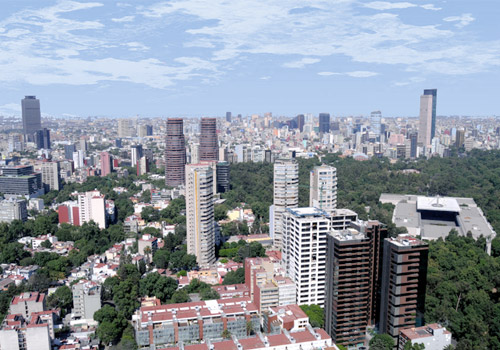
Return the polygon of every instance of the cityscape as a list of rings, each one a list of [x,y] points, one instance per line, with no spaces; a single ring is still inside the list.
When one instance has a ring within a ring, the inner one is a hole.
[[[488,84],[496,82],[498,62],[494,58],[497,43],[485,36],[470,53],[468,72],[456,48],[470,49],[465,29],[477,20],[471,13],[445,17],[441,25],[424,24],[435,20],[432,14],[451,11],[447,5],[381,1],[297,4],[235,4],[184,0],[138,4],[62,0],[52,5],[2,4],[8,14],[0,24],[1,82],[12,81],[0,101],[0,350],[500,350],[500,214],[500,118]],[[352,61],[334,69],[320,68],[313,78],[298,77],[312,67],[338,56],[338,51],[319,53],[319,42],[338,32],[336,49]],[[397,62],[393,41],[406,41],[408,47],[429,36],[429,59],[415,45],[412,60]],[[346,95],[318,95],[317,79],[336,77],[346,83]],[[344,34],[342,15],[388,26],[374,32],[368,24],[353,26],[351,34]],[[485,95],[476,90],[467,95],[458,86],[481,74],[492,75],[483,78]],[[367,88],[349,79],[388,81],[368,98]],[[434,34],[441,37],[439,43],[452,54],[437,64]],[[365,61],[347,50],[349,37],[367,51]],[[384,36],[377,44],[358,38],[359,30]],[[40,28],[26,44],[35,50],[31,53],[20,45],[32,25]],[[160,48],[167,51],[164,62],[141,55]],[[340,24],[312,26],[311,21],[324,21],[335,13]],[[381,65],[402,65],[406,73],[394,72],[391,77]],[[294,84],[312,91],[281,97]],[[425,11],[412,23],[398,11]],[[387,44],[387,57],[368,60],[377,50]],[[163,47],[152,41],[159,33],[171,39]],[[180,51],[173,67],[165,65],[174,50]],[[114,51],[118,42],[131,52],[122,56]],[[293,45],[311,52],[297,57]],[[280,69],[304,71],[282,77]],[[102,36],[82,35],[88,30],[101,30]],[[21,54],[17,65],[8,60],[17,52]],[[189,34],[192,39],[173,39],[178,33]],[[274,69],[273,54],[284,60]],[[211,86],[218,97],[212,100],[206,86]],[[454,76],[458,80],[437,78],[437,74]],[[121,30],[102,24],[108,19]],[[109,58],[97,57],[108,49]],[[390,89],[398,93],[382,97]],[[326,100],[310,108],[318,98]],[[269,89],[260,84],[279,84]]]

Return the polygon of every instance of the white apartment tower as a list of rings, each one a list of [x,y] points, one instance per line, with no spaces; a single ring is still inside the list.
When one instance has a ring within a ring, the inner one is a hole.
[[[433,95],[421,95],[420,100],[420,111],[419,122],[418,143],[426,147],[431,145],[432,138],[431,134],[432,126],[433,100]]]
[[[106,229],[106,208],[104,195],[103,195],[98,191],[91,191],[87,192],[78,194],[78,198],[79,216],[80,224],[87,222],[93,221],[102,229]]]
[[[316,166],[310,173],[310,200],[309,205],[322,210],[330,214],[336,209],[337,203],[337,172],[335,167],[324,165]]]
[[[187,253],[196,255],[199,266],[208,266],[215,263],[215,246],[214,215],[213,184],[214,180],[212,167],[208,164],[188,164],[186,167],[186,201],[187,223]]]
[[[283,248],[283,223],[282,218],[283,214],[287,208],[297,208],[299,201],[299,172],[298,163],[293,159],[277,159],[274,164],[274,180],[273,184],[274,188],[274,199],[273,204],[270,209],[270,218],[271,226],[270,231],[274,246],[279,249]]]
[[[53,190],[60,191],[60,169],[59,162],[53,162],[45,161],[41,163],[42,181],[47,191]]]
[[[327,236],[330,231],[330,218],[327,213],[316,208],[308,207],[310,208],[288,208],[283,215],[284,234],[283,239],[283,263],[287,273],[296,286],[298,305],[306,305],[316,304],[323,307],[325,299],[326,263],[327,245]]]

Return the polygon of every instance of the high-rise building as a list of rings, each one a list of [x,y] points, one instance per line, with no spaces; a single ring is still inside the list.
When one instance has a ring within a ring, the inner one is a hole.
[[[25,98],[21,100],[22,108],[22,112],[23,130],[26,141],[34,141],[34,133],[38,130],[42,129],[41,124],[41,120],[40,103],[39,99],[36,99],[36,96],[25,96]]]
[[[119,119],[118,122],[118,137],[123,138],[129,138],[133,136],[132,121],[129,119]]]
[[[278,159],[274,164],[274,179],[273,183],[274,191],[273,204],[270,209],[270,221],[271,225],[270,230],[272,240],[273,238],[273,243],[278,249],[282,248],[283,226],[282,216],[287,208],[297,208],[299,201],[299,178],[298,163],[293,159]]]
[[[7,167],[1,168],[2,175],[0,175],[0,192],[4,194],[11,194],[29,196],[43,194],[42,174],[34,172],[33,166],[15,166],[13,167]]]
[[[200,127],[200,136],[199,157],[199,161],[218,161],[218,142],[216,120],[215,118],[201,118]]]
[[[411,159],[415,159],[417,156],[418,135],[418,133],[417,132],[413,132],[409,134],[410,142],[410,157]]]
[[[101,152],[101,176],[106,176],[110,174],[111,174],[113,167],[112,161],[112,157],[110,153],[108,152]]]
[[[147,174],[149,171],[149,162],[147,157],[146,156],[142,156],[139,160],[137,164],[137,176],[139,176]]]
[[[226,112],[226,122],[232,123],[231,122],[232,116],[232,113],[230,112]]]
[[[457,131],[456,129],[455,146],[458,148],[464,147],[465,139],[465,130],[463,129],[458,129]]]
[[[302,305],[306,304],[308,305],[315,304],[323,306],[325,299],[325,287],[327,236],[330,229],[330,219],[327,213],[319,209],[310,207],[311,208],[287,208],[283,215],[283,241],[282,245],[283,253],[283,263],[289,276],[296,286],[297,300],[297,304]]]
[[[76,147],[74,144],[64,145],[65,157],[65,159],[69,160],[73,160],[73,153],[76,152]]]
[[[305,120],[305,116],[302,114],[298,114],[296,118],[297,128],[301,131],[299,132],[303,132],[304,128]]]
[[[26,201],[22,199],[8,198],[10,199],[5,199],[0,201],[0,222],[4,222],[9,223],[13,221],[13,220],[17,220],[26,221],[28,217],[27,207],[26,205]]]
[[[319,116],[319,132],[322,133],[329,133],[330,129],[330,114],[328,113],[320,113]]]
[[[51,149],[50,134],[50,130],[46,128],[43,128],[45,129],[37,130],[34,135],[34,140],[37,147],[37,149]]]
[[[373,111],[375,112],[371,112],[370,119],[370,125],[371,131],[375,134],[375,138],[380,141],[381,127],[381,123],[382,115],[381,111]]]
[[[323,165],[314,167],[310,174],[310,200],[309,205],[312,207],[318,208],[330,214],[336,209],[337,199],[337,175],[336,168],[331,166]]]
[[[185,183],[186,150],[184,133],[183,132],[183,119],[179,118],[169,118],[167,121],[167,131],[165,155],[165,185],[175,187]]]
[[[80,150],[73,152],[73,160],[75,168],[79,169],[80,168],[84,167],[84,162],[85,152]]]
[[[370,221],[366,223],[356,224],[352,223],[350,228],[343,230],[333,230],[328,236],[328,251],[326,273],[325,329],[332,337],[335,343],[339,343],[347,347],[363,346],[365,340],[367,325],[373,325],[379,314],[381,274],[380,272],[382,240],[387,236],[387,229],[377,221]]]
[[[186,193],[187,237],[187,253],[196,255],[199,266],[209,266],[215,262],[215,246],[214,215],[213,170],[211,166],[207,164],[191,164],[186,166]]]
[[[216,172],[217,192],[220,193],[224,193],[230,190],[230,170],[229,163],[227,162],[218,162],[216,165]]]
[[[430,146],[432,139],[435,135],[436,112],[437,90],[435,89],[427,89],[429,90],[424,90],[424,94],[420,97],[420,106],[419,129],[418,135],[419,139],[419,143],[424,146]]]
[[[143,149],[142,145],[138,144],[140,145],[132,145],[131,148],[131,163],[132,167],[136,167],[138,162],[143,155]]]
[[[58,191],[61,189],[60,178],[60,167],[59,162],[44,161],[41,163],[42,181],[46,192],[53,190]]]
[[[76,284],[72,285],[73,303],[74,307],[72,311],[74,319],[89,320],[93,320],[93,314],[101,308],[101,287],[98,283],[91,281],[86,280],[82,279],[84,280],[79,280]]]
[[[102,229],[106,228],[107,224],[106,215],[106,207],[104,195],[103,195],[98,191],[88,191],[90,192],[80,193],[78,195],[79,219],[79,223],[82,224],[88,222],[93,221]]]
[[[142,138],[153,135],[153,129],[152,125],[140,125],[138,128],[138,136]]]
[[[384,241],[382,270],[380,311],[378,320],[380,332],[391,335],[397,344],[400,331],[407,328],[424,326],[424,316],[427,270],[428,254],[428,244],[409,235],[401,235],[396,238],[386,238]]]

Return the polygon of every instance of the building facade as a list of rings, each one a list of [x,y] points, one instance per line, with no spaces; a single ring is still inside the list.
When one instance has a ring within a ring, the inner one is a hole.
[[[201,118],[200,127],[200,134],[199,157],[199,161],[217,161],[219,156],[218,147],[218,141],[216,119],[214,118]]]
[[[270,209],[270,224],[271,222],[270,232],[273,243],[278,249],[282,248],[283,230],[283,224],[282,217],[287,208],[297,208],[299,201],[299,174],[298,163],[292,159],[280,159],[275,161],[274,166],[274,177],[273,184],[274,190],[273,205]]]
[[[319,132],[322,133],[329,133],[330,131],[330,114],[328,113],[320,113],[319,116]]]
[[[185,140],[183,130],[183,119],[179,118],[169,118],[167,121],[167,130],[165,156],[165,182],[167,186],[175,187],[184,184],[185,180],[186,150]]]
[[[2,175],[0,175],[0,192],[6,194],[11,194],[29,196],[27,197],[43,194],[42,178],[42,174],[33,172],[33,166],[15,166],[13,167],[5,167],[1,169]]]
[[[101,152],[101,176],[106,176],[110,174],[111,174],[113,167],[112,161],[112,157],[110,153],[108,152]]]
[[[214,220],[214,196],[213,189],[214,185],[213,170],[211,166],[207,164],[200,164],[194,165],[190,164],[186,166],[186,193],[187,237],[187,253],[196,255],[199,266],[207,266],[215,263],[215,243]]]
[[[25,136],[25,141],[34,141],[34,135],[36,131],[42,129],[41,124],[41,120],[40,103],[39,99],[36,99],[36,96],[25,96],[25,98],[21,100],[22,110],[23,131]]]
[[[309,205],[322,210],[330,214],[336,209],[337,201],[337,172],[335,167],[324,165],[314,167],[310,174],[310,200]]]
[[[0,200],[0,222],[4,222],[9,223],[13,221],[13,220],[17,220],[26,221],[28,217],[26,202],[25,200],[19,199],[9,198],[11,199]]]
[[[46,192],[53,190],[58,191],[61,189],[60,168],[59,162],[45,161],[41,163],[42,181]]]
[[[72,286],[73,300],[73,306],[72,319],[83,320],[93,320],[94,314],[97,311],[101,308],[101,287],[98,283],[86,280],[81,280]]]

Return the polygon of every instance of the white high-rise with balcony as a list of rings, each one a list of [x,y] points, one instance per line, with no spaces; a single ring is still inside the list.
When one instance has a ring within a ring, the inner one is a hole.
[[[270,213],[271,227],[270,231],[273,242],[276,248],[281,249],[282,247],[283,227],[282,216],[287,208],[297,208],[299,201],[299,172],[298,163],[293,159],[278,159],[274,164],[274,198],[273,205],[270,209]]]
[[[337,172],[335,167],[324,165],[320,166],[316,166],[310,173],[310,206],[323,210],[329,214],[330,214],[337,208]]]
[[[215,263],[215,243],[214,220],[214,195],[213,188],[214,183],[213,170],[210,164],[188,164],[186,167],[186,204],[187,226],[187,253],[196,255],[199,266],[208,266]]]

